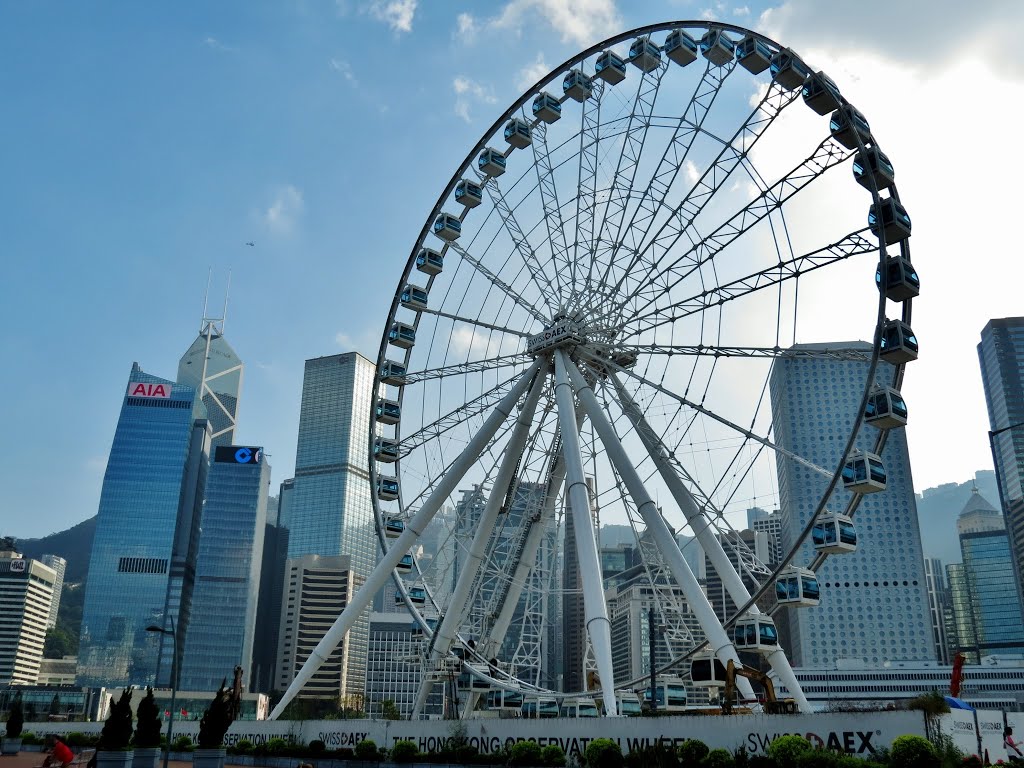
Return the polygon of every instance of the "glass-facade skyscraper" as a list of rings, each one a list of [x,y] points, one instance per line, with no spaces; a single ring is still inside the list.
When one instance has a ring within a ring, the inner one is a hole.
[[[198,691],[215,690],[224,678],[230,679],[235,666],[240,664],[248,678],[252,665],[254,636],[261,572],[270,478],[270,467],[260,447],[231,445],[215,448],[207,480],[201,524],[191,615],[187,630],[180,682],[181,690]]]
[[[211,428],[213,446],[231,445],[234,440],[244,369],[243,363],[223,336],[223,320],[204,318],[199,335],[179,361],[177,381],[192,387],[199,393]]]
[[[890,431],[882,458],[887,472],[887,490],[864,496],[855,515],[859,546],[853,554],[831,555],[816,575],[821,587],[821,604],[814,609],[789,609],[786,613],[790,641],[789,654],[795,666],[826,666],[842,658],[862,659],[870,664],[901,660],[932,661],[937,657],[931,633],[927,589],[910,463],[904,428]],[[805,344],[794,348],[810,354],[777,359],[770,382],[775,441],[820,467],[834,468],[839,462],[860,404],[869,362],[837,359],[824,350],[854,349],[869,357],[872,347],[863,341],[838,344]],[[783,549],[788,552],[822,498],[828,479],[803,465],[780,457],[777,463],[781,505]],[[878,433],[873,427],[863,426],[855,447],[869,451]],[[838,512],[844,509],[850,494],[840,487],[832,494],[827,509]],[[894,368],[880,361],[876,373],[877,384],[891,383]],[[813,560],[813,546],[806,542],[793,564],[804,565]]]
[[[311,555],[349,557],[357,589],[376,564],[378,547],[373,520],[369,482],[369,425],[376,380],[374,363],[355,352],[306,360],[305,364],[294,479],[289,512],[288,559]],[[349,633],[347,660],[349,667],[339,678],[339,696],[361,697],[364,689],[370,612],[368,608]]]
[[[982,330],[978,351],[990,426],[992,444],[1000,496],[1014,562],[1014,575],[1020,592],[1024,583],[1024,317],[992,319]]]
[[[87,686],[164,685],[169,684],[173,644],[166,635],[146,632],[147,625],[175,626],[181,651],[190,610],[199,519],[209,457],[210,432],[194,388],[152,376],[133,364],[103,481],[85,594],[78,665],[78,684]]]

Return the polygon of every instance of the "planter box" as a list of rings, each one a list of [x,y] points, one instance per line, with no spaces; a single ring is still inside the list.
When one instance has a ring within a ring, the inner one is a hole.
[[[134,756],[133,750],[127,750],[123,751],[100,751],[96,753],[97,764],[97,768],[132,768]]]
[[[156,768],[162,754],[162,750],[158,747],[146,748],[135,747],[134,756],[131,764],[132,768]]]
[[[193,762],[194,768],[224,768],[226,752],[226,748],[222,747],[215,749],[210,749],[196,748],[193,752]]]
[[[20,750],[22,740],[20,737],[14,738],[9,738],[5,736],[0,739],[0,754],[7,755],[17,755]]]

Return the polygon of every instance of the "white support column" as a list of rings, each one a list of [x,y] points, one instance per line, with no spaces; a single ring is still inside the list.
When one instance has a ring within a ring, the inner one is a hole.
[[[556,373],[556,400],[562,436],[562,447],[567,473],[567,488],[572,514],[577,555],[582,578],[586,625],[594,653],[602,688],[606,716],[617,716],[611,646],[610,626],[604,594],[600,561],[590,509],[589,491],[586,484],[576,420],[573,394],[567,373],[572,363],[561,349],[556,349],[554,354]]]
[[[733,601],[738,607],[750,601],[750,595],[706,517],[701,511],[693,497],[666,458],[668,449],[647,422],[641,410],[614,374],[608,378],[613,384],[625,413],[632,423],[670,492],[683,513]],[[795,699],[801,712],[809,713],[813,711],[803,692],[788,660],[783,650],[779,648],[768,656],[767,660],[773,670]],[[753,604],[748,610],[752,613],[759,613],[757,606]]]
[[[685,559],[672,533],[623,447],[613,426],[606,416],[592,389],[575,366],[570,363],[568,372],[577,394],[607,453],[637,507],[638,511],[674,578],[684,592],[689,605],[716,652],[723,661],[732,660],[737,666],[741,664],[737,652]],[[753,698],[753,690],[746,678],[737,678],[737,686],[744,697]]]
[[[535,378],[534,383],[517,418],[513,431],[506,446],[504,457],[495,478],[468,552],[466,566],[460,574],[441,623],[434,634],[431,653],[428,662],[428,672],[437,660],[447,655],[464,620],[466,606],[472,586],[482,564],[504,499],[504,493],[511,483],[529,438],[534,416],[547,375],[542,371]],[[433,684],[428,674],[423,676],[410,719],[418,719]]]
[[[407,523],[404,531],[382,556],[376,567],[314,649],[270,715],[271,720],[277,719],[288,704],[322,665],[348,632],[362,611],[385,584],[398,563],[420,536],[433,517],[483,451],[492,437],[506,420],[542,365],[539,359],[528,369],[489,414],[484,423],[436,486],[421,508]]]

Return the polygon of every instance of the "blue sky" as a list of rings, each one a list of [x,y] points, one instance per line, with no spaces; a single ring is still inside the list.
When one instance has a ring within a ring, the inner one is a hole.
[[[859,28],[821,3],[616,2],[612,0],[424,0],[165,3],[7,3],[0,6],[3,177],[0,187],[0,339],[2,407],[3,533],[29,537],[60,529],[93,515],[131,361],[169,379],[198,329],[208,268],[213,268],[212,303],[221,301],[229,268],[232,276],[227,336],[247,366],[238,441],[266,446],[277,484],[293,466],[303,359],[355,349],[374,355],[401,269],[435,199],[481,134],[526,85],[580,49],[618,31],[660,20],[711,17],[760,29],[832,63],[834,80],[857,90],[876,130],[889,130],[888,152],[911,183],[900,191],[918,226],[935,223],[915,261],[933,293],[914,323],[932,360],[911,371],[906,392],[917,400],[920,423],[909,432],[918,488],[964,478],[988,465],[984,409],[973,346],[987,317],[1024,314],[1018,291],[1002,284],[964,291],[963,272],[984,257],[1005,274],[1024,276],[997,224],[1010,211],[1009,180],[1021,178],[1019,159],[960,156],[955,178],[937,172],[982,135],[1004,133],[1021,98],[1022,62],[1002,40],[1022,14],[1014,3],[980,3],[968,21],[960,19],[954,51],[947,35],[958,5],[938,1],[928,19],[914,17],[911,4],[869,2],[861,15],[877,19],[882,9],[903,28],[900,33]],[[952,397],[972,402],[953,431],[942,427]],[[987,215],[983,233],[952,223]],[[916,115],[927,115],[930,137],[914,130]]]

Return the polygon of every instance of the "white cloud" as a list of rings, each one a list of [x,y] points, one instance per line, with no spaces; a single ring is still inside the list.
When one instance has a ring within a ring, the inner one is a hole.
[[[456,20],[457,24],[456,36],[465,42],[473,42],[476,36],[479,31],[479,27],[474,17],[468,13],[459,13]]]
[[[395,33],[406,32],[411,32],[414,15],[418,4],[418,0],[373,0],[367,8],[372,17],[387,24]]]
[[[346,61],[341,59],[331,58],[328,63],[329,67],[333,70],[341,74],[347,82],[354,86],[358,86],[358,81],[354,75],[350,64]]]
[[[537,19],[558,33],[563,42],[576,44],[581,47],[595,42],[622,29],[622,20],[617,10],[615,0],[510,0],[498,15],[488,22],[488,26],[498,29],[509,30],[520,33],[526,24]]]
[[[683,168],[684,173],[687,180],[691,185],[695,184],[699,179],[701,174],[697,167],[692,160],[687,159],[684,163]]]
[[[216,38],[212,36],[208,36],[203,39],[203,44],[213,50],[226,53],[234,53],[238,49],[224,44]]]
[[[539,80],[550,72],[550,69],[544,60],[543,53],[538,53],[533,63],[519,70],[517,77],[517,87],[520,91],[524,91],[535,84]]]
[[[294,186],[289,184],[281,187],[276,191],[274,199],[265,212],[263,218],[268,228],[273,232],[280,235],[286,235],[292,233],[304,209],[304,202],[302,192]]]
[[[481,84],[463,75],[459,75],[453,79],[453,86],[456,96],[454,108],[455,114],[467,122],[471,122],[470,111],[471,103],[494,104],[497,100],[490,85]]]

